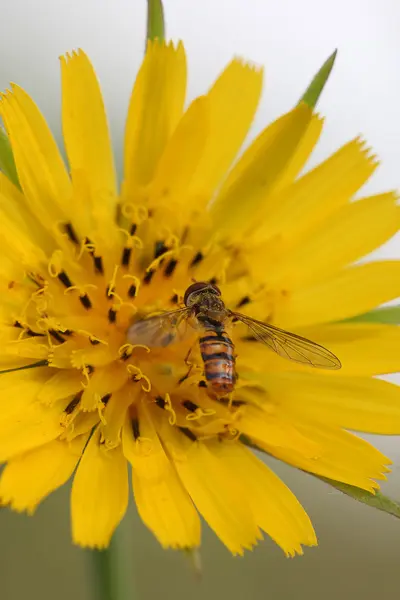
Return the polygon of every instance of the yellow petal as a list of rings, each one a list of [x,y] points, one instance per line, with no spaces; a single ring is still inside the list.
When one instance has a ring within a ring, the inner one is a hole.
[[[37,397],[40,401],[46,404],[51,404],[58,400],[69,396],[83,390],[83,384],[85,380],[81,372],[68,370],[57,371],[52,377],[48,379],[40,391]]]
[[[374,196],[346,205],[326,220],[314,231],[296,245],[291,247],[287,254],[275,262],[268,271],[268,277],[271,285],[276,284],[283,284],[287,289],[291,289],[304,286],[324,278],[327,272],[332,273],[364,256],[383,244],[399,230],[400,224],[400,208],[397,204],[397,199],[395,193],[387,193]]]
[[[192,103],[182,118],[166,146],[165,150],[161,157],[154,176],[154,180],[151,189],[151,204],[156,204],[160,200],[169,204],[179,202],[179,211],[188,209],[187,194],[187,189],[202,157],[209,129],[208,117],[209,113],[209,103],[207,97],[200,97]],[[175,220],[178,215],[173,210],[173,217]]]
[[[324,371],[324,376],[329,377],[368,376],[392,373],[400,371],[400,354],[398,350],[400,343],[400,329],[396,326],[375,324],[336,323],[325,325],[319,325],[296,330],[294,332],[327,348],[341,360],[342,368],[337,371]],[[238,356],[238,370],[244,378],[248,372],[261,373],[285,372],[289,370],[293,372],[307,372],[317,375],[314,368],[289,361],[270,351],[265,345],[252,342],[237,341],[235,345]]]
[[[400,261],[378,261],[348,268],[326,280],[309,287],[293,291],[285,301],[277,305],[274,321],[285,328],[296,327],[303,327],[319,323],[345,319],[366,312],[382,304],[400,296]]]
[[[235,58],[225,69],[215,82],[207,95],[210,108],[210,131],[202,158],[191,185],[192,191],[201,194],[203,198],[208,200],[216,187],[222,180],[240,148],[252,123],[258,104],[262,89],[263,71]]]
[[[92,436],[83,455],[73,482],[71,497],[71,509],[72,533],[74,542],[82,546],[97,548],[104,548],[109,544],[112,534],[123,517],[126,511],[128,500],[128,483],[127,462],[123,455],[121,446],[111,450],[106,450],[104,446],[100,444],[100,433],[98,429]]]
[[[207,522],[221,540],[233,554],[243,554],[244,549],[251,549],[261,537],[248,501],[236,477],[232,475],[226,462],[219,454],[219,442],[194,442],[190,440],[181,432],[167,423],[162,432],[163,441],[174,464],[181,480],[197,508]]]
[[[237,417],[237,426],[240,431],[246,435],[254,439],[264,441],[271,446],[293,449],[302,454],[309,457],[315,456],[319,450],[318,446],[311,442],[305,437],[301,435],[294,425],[282,415],[268,414],[257,407],[249,405],[245,407]],[[257,381],[261,379],[257,376]]]
[[[65,401],[63,404],[57,403],[52,407],[44,406],[38,402],[34,402],[24,407],[22,411],[11,414],[7,416],[3,415],[0,422],[0,462],[7,460],[18,454],[22,453],[47,443],[58,437],[63,431],[60,421],[62,411],[65,407]]]
[[[310,519],[297,499],[279,478],[261,461],[254,456],[250,451],[239,444],[220,444],[219,455],[224,458],[246,494],[254,515],[257,524],[283,549],[287,556],[293,556],[297,553],[303,555],[302,544],[312,546],[318,543]]]
[[[65,483],[71,476],[80,457],[88,436],[82,436],[71,443],[56,440],[12,459],[5,468],[0,479],[0,499],[2,505],[10,504],[13,509],[19,511],[26,511],[31,515],[37,506],[45,497]]]
[[[356,377],[328,377],[319,374],[297,373],[288,372],[260,377],[256,376],[258,381],[263,380],[268,390],[268,394],[274,406],[274,414],[278,419],[281,414],[283,419],[288,418],[294,420],[303,418],[358,431],[391,435],[400,433],[400,386],[379,379]]]
[[[380,487],[373,479],[385,479],[385,474],[388,470],[386,465],[391,464],[389,459],[367,442],[350,433],[335,427],[331,427],[315,422],[307,423],[295,424],[300,432],[321,447],[321,454],[313,458],[308,458],[295,451],[282,448],[272,447],[265,443],[257,444],[274,456],[298,468],[373,492]]]
[[[214,222],[214,229],[224,233],[235,231],[240,231],[255,219],[263,199],[266,195],[272,191],[285,171],[309,125],[312,115],[312,110],[303,103],[273,123],[260,135],[245,153],[224,184],[220,193],[210,209]]]
[[[115,172],[110,138],[104,105],[99,85],[93,68],[88,58],[83,51],[79,50],[70,56],[61,57],[63,134],[73,180],[75,174],[84,179],[87,187],[86,208],[98,223],[107,226],[106,220],[111,221],[114,216],[117,192]]]
[[[315,230],[321,222],[327,219],[341,207],[346,205],[349,200],[369,178],[377,167],[377,162],[360,139],[356,138],[342,147],[322,163],[300,178],[292,185],[282,188],[264,201],[262,214],[252,229],[252,237],[254,242],[266,242],[272,238],[281,237],[285,245],[293,245],[310,231]]]
[[[294,154],[288,163],[284,172],[279,180],[275,189],[275,193],[293,183],[296,178],[305,166],[314,148],[317,143],[322,131],[324,121],[317,114],[313,114],[310,123],[298,145]]]
[[[140,516],[159,541],[164,547],[183,548],[191,548],[200,545],[200,521],[196,510],[187,492],[180,481],[175,469],[165,453],[150,417],[144,407],[140,407],[138,417],[138,427],[140,434],[139,439],[134,439],[131,421],[128,419],[123,430],[123,451],[132,466],[132,480],[135,499]]]
[[[152,178],[163,151],[182,114],[186,88],[186,60],[184,48],[180,42],[175,48],[172,43],[166,44],[156,40],[148,43],[146,55],[135,82],[129,106],[126,129],[124,160],[124,198],[131,201],[135,199],[138,185],[147,185]]]
[[[72,194],[72,187],[62,159],[53,137],[44,119],[36,105],[24,90],[14,84],[11,92],[7,92],[2,98],[0,105],[0,113],[4,121],[11,143],[20,183],[33,211],[41,222],[50,230],[54,227],[54,221],[64,220],[69,211]]]

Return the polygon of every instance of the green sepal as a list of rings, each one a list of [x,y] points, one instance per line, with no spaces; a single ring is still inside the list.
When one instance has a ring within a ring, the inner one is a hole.
[[[16,186],[20,188],[16,167],[10,142],[7,135],[5,131],[0,127],[0,171],[4,173],[9,180]]]
[[[397,502],[384,495],[378,491],[374,494],[367,491],[348,484],[343,483],[323,477],[317,476],[317,478],[323,481],[336,489],[358,501],[378,510],[385,512],[398,518],[400,518],[400,503]]]
[[[317,73],[309,85],[299,102],[303,102],[314,109],[329,77],[333,67],[337,53],[336,49],[331,55],[325,62]]]
[[[400,325],[400,306],[394,306],[392,307],[385,307],[376,309],[371,311],[346,320],[343,322],[350,323],[372,323],[385,324]]]
[[[164,11],[163,7],[162,0],[148,0],[147,25],[147,40],[153,40],[157,39],[162,42],[165,38],[165,28]]]

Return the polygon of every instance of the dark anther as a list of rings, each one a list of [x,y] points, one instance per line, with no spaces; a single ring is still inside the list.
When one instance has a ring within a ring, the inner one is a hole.
[[[198,387],[207,388],[207,384],[205,380],[200,380],[198,384]]]
[[[131,258],[132,248],[128,247],[125,247],[123,250],[121,260],[121,264],[126,267],[129,266],[130,258]]]
[[[161,396],[157,396],[155,399],[155,402],[157,406],[163,409],[165,408],[166,402]]]
[[[57,331],[53,329],[50,329],[49,332],[52,337],[57,341],[64,344],[65,340],[61,334]]]
[[[77,406],[79,404],[83,391],[82,391],[78,393],[68,405],[64,411],[67,415],[71,414]]]
[[[164,270],[164,272],[165,276],[169,277],[173,274],[178,263],[179,262],[175,259],[170,259],[172,260],[169,260]]]
[[[132,418],[132,420],[131,422],[134,439],[136,440],[140,437],[140,433],[139,422],[137,418]]]
[[[196,435],[189,429],[184,427],[178,427],[179,430],[187,437],[192,441],[196,441],[197,439]]]
[[[93,338],[89,338],[89,340],[92,345],[96,345],[100,344],[100,341],[97,339]]]
[[[86,365],[86,369],[88,374],[90,375],[93,374],[94,370],[95,370],[94,366],[90,365]]]
[[[236,308],[240,308],[250,303],[250,297],[246,295],[237,303]]]
[[[106,288],[106,296],[109,300],[110,299],[112,298],[112,294],[114,290],[114,288],[109,285]]]
[[[110,399],[112,395],[111,393],[106,393],[101,399],[102,403],[106,406]]]
[[[217,278],[216,277],[212,277],[209,281],[210,284],[213,285],[217,284],[218,282]]]
[[[246,404],[246,402],[242,400],[234,400],[230,401],[229,398],[225,398],[227,397],[223,398],[219,398],[218,401],[218,402],[225,405],[230,405],[233,407],[238,407],[242,406]]]
[[[23,328],[22,324],[18,321],[16,320],[14,323],[14,327],[21,328],[21,329]]]
[[[194,412],[196,411],[198,407],[195,403],[190,400],[186,400],[181,404],[190,412]]]
[[[136,292],[137,290],[136,285],[132,284],[129,288],[128,292],[128,296],[130,297],[134,297],[136,296]]]
[[[44,337],[45,334],[36,332],[29,328],[25,330],[25,332],[28,336],[33,337]]]
[[[69,336],[73,335],[73,331],[68,329],[66,329],[61,333],[65,336]]]
[[[85,295],[79,297],[80,301],[84,308],[88,310],[92,308],[92,304],[88,295],[87,294],[83,294]]]
[[[114,309],[110,308],[108,312],[108,319],[110,323],[115,323],[116,319],[117,313]]]
[[[137,227],[137,225],[136,224],[132,224],[130,230],[130,234],[131,236],[135,235]]]
[[[163,241],[156,241],[155,244],[154,257],[155,259],[159,257],[163,254],[168,251],[168,247],[165,245]]]
[[[198,251],[192,260],[190,264],[190,267],[193,267],[200,263],[204,258],[204,256],[201,251]]]
[[[239,321],[238,317],[234,316],[232,319],[232,323],[235,323]]]
[[[72,283],[65,271],[61,271],[58,275],[58,278],[65,287],[68,288],[72,286]]]
[[[100,256],[93,256],[93,260],[94,266],[96,273],[101,274],[101,275],[104,273],[102,257]]]
[[[177,294],[175,294],[171,297],[170,301],[171,303],[176,304],[178,303],[179,298]]]
[[[69,222],[65,224],[65,231],[67,234],[70,241],[77,245],[79,244],[79,241],[76,234],[74,229],[71,223],[70,224]]]
[[[123,352],[120,357],[121,360],[126,360],[131,356],[132,352],[131,350],[128,350],[128,348],[124,348]]]
[[[150,284],[151,281],[155,272],[155,270],[154,269],[150,269],[146,274],[143,280],[144,283],[146,284]]]

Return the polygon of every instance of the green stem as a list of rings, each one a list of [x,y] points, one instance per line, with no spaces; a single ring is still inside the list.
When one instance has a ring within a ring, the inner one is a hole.
[[[165,38],[165,27],[164,12],[162,2],[162,0],[148,0],[147,23],[147,39],[151,40],[157,39],[162,42]]]
[[[133,553],[131,548],[132,538],[131,533],[132,529],[126,521],[130,519],[126,519],[124,524],[120,526],[114,535],[110,545],[106,550],[95,550],[91,552],[93,560],[93,575],[95,582],[94,586],[95,590],[94,596],[95,600],[133,600],[137,598],[134,582],[134,572]]]

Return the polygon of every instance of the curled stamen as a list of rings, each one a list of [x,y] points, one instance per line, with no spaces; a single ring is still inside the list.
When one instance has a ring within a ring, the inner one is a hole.
[[[62,264],[64,256],[62,251],[60,250],[55,250],[52,255],[49,261],[48,266],[48,271],[50,276],[54,278],[59,276],[59,274],[63,271]]]
[[[97,286],[93,284],[88,283],[86,284],[78,285],[74,285],[70,286],[63,291],[65,295],[73,291],[77,291],[80,297],[82,297],[86,296],[87,292],[85,291],[88,289],[93,289],[97,290],[98,288]]]
[[[195,412],[190,413],[186,416],[186,420],[191,421],[199,420],[203,417],[207,417],[212,416],[216,414],[216,411],[213,409],[204,409],[200,407],[198,407]]]
[[[128,366],[127,364],[127,369],[128,373],[133,376],[132,377],[133,381],[138,382],[142,380],[143,379],[146,385],[141,385],[143,391],[147,393],[150,392],[151,388],[151,383],[149,378],[145,375],[143,373],[140,368],[134,365],[129,364]]]
[[[168,420],[170,425],[173,426],[176,424],[177,420],[177,416],[175,411],[173,408],[170,396],[167,392],[165,395],[165,402],[164,409],[169,412],[170,412],[170,415]]]
[[[131,356],[133,352],[136,348],[140,348],[145,350],[148,354],[150,352],[150,348],[148,346],[140,344],[134,344],[126,343],[121,346],[118,351],[119,356],[124,360],[125,360]]]
[[[149,218],[149,214],[147,208],[142,205],[138,205],[131,202],[124,202],[121,207],[121,213],[124,217],[133,221],[139,225]]]

